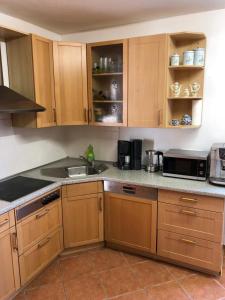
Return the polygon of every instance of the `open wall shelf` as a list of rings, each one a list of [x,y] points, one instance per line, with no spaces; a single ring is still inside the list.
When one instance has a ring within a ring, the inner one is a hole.
[[[180,33],[168,34],[168,60],[167,83],[167,93],[166,106],[165,127],[170,128],[197,128],[201,126],[201,122],[203,102],[204,74],[205,66],[197,66],[193,65],[189,66],[184,65],[174,66],[170,66],[170,56],[176,53],[182,57],[184,51],[188,50],[192,50],[196,48],[206,48],[206,38],[203,33],[182,32]],[[189,114],[192,118],[192,125],[187,125],[171,126],[171,120],[176,119],[180,120],[184,114]],[[181,88],[180,95],[177,97],[173,96],[170,86],[176,82],[180,82]],[[194,82],[200,85],[197,95],[191,96],[191,88]],[[189,88],[190,96],[184,97],[183,90]]]

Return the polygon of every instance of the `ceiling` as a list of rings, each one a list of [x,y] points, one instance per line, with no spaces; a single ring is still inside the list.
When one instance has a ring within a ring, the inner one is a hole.
[[[0,0],[0,12],[16,17],[40,26],[57,33],[62,34],[91,30],[108,27],[115,26],[168,17],[198,12],[225,8],[225,0],[44,0]]]

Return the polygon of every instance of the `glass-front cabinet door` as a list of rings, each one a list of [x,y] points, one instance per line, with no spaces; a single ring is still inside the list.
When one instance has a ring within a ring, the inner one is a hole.
[[[127,126],[127,53],[128,49],[127,44],[127,40],[116,40],[118,41],[102,42],[87,45],[88,75],[88,86],[89,108],[89,123],[94,125],[107,126]]]

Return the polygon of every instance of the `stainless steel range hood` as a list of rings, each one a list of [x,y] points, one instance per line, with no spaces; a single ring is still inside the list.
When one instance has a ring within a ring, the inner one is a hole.
[[[38,112],[45,111],[45,108],[39,105],[33,101],[25,97],[9,88],[5,86],[1,85],[0,88],[0,113],[15,113],[34,112]]]

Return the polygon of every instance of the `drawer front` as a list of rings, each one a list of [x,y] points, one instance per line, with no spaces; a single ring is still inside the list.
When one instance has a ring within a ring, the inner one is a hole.
[[[194,208],[187,207],[176,205],[166,204],[168,203],[159,202],[158,209],[159,207],[158,222],[158,228],[164,230],[184,234],[195,237],[212,241],[217,242],[221,242],[222,238],[223,226],[223,213],[201,210]]]
[[[62,229],[58,229],[60,230],[54,232],[41,241],[19,257],[20,270],[21,278],[21,284],[23,285],[39,272],[54,258],[61,252],[62,248]]]
[[[158,246],[157,255],[161,256],[195,266],[206,269],[216,272],[220,272],[222,265],[222,246],[220,243],[216,243],[192,237],[185,235],[159,230],[158,235]]]
[[[63,197],[71,197],[85,195],[91,194],[95,194],[99,192],[102,192],[102,183],[100,182],[86,182],[88,183],[83,183],[73,184],[67,185],[63,187],[63,194],[62,192]]]
[[[5,231],[6,230],[10,228],[10,220],[9,213],[6,213],[0,216],[0,233]]]
[[[223,212],[224,210],[224,199],[221,198],[211,197],[200,195],[185,193],[176,192],[165,190],[159,190],[158,199],[161,202],[178,205],[197,208],[200,209],[219,212]]]
[[[51,232],[57,229],[62,223],[61,201],[56,201],[53,203],[48,205],[44,208],[38,211],[34,214],[26,218],[17,224],[17,228],[18,244],[19,255],[26,251],[32,246],[45,237]]]

